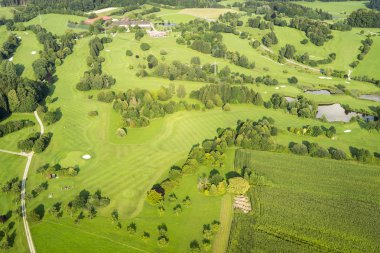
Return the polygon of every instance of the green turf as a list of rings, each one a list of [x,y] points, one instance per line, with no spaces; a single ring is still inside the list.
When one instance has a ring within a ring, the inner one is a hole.
[[[87,19],[84,17],[77,16],[73,15],[53,14],[45,14],[36,17],[33,19],[25,23],[25,27],[27,25],[40,25],[45,28],[49,31],[53,33],[53,34],[62,35],[68,30],[71,30],[79,32],[83,31],[83,29],[72,29],[67,27],[68,21],[79,22]]]
[[[13,201],[16,197],[16,193],[5,193],[1,192],[0,197],[0,214],[3,215],[9,211],[13,211],[11,218],[7,222],[4,226],[8,226],[10,223],[14,223],[14,229],[9,230],[11,235],[14,231],[16,235],[13,246],[6,252],[28,252],[27,247],[22,220],[15,215],[14,210],[16,210],[17,206]],[[1,184],[15,177],[17,177],[21,180],[23,173],[27,160],[27,158],[10,154],[0,153],[0,180]],[[0,142],[4,141],[0,137]]]
[[[22,76],[32,79],[35,79],[34,70],[33,72],[32,64],[34,61],[40,58],[39,51],[43,49],[43,46],[39,43],[35,34],[31,31],[25,31],[23,32],[19,32],[15,33],[21,38],[21,44],[17,49],[13,59],[13,63],[21,66],[21,69],[23,69]],[[35,54],[32,54],[33,50]]]
[[[318,1],[310,2],[304,1],[300,1],[296,3],[298,4],[315,9],[321,9],[331,14],[332,14],[334,19],[343,19],[347,17],[350,13],[358,9],[367,8],[368,1],[356,1],[334,2],[324,2]]]
[[[378,69],[378,65],[380,50],[380,38],[378,37],[373,37],[374,42],[369,52],[364,58],[364,60],[360,62],[358,66],[354,69],[353,74],[355,76],[363,76],[365,75],[374,78],[378,80],[380,79],[380,72]]]
[[[0,7],[0,18],[3,17],[7,18],[8,19],[12,18],[13,16],[13,8],[11,7]]]
[[[362,147],[374,152],[380,152],[380,133],[363,130],[357,123],[340,123],[328,124],[312,119],[302,119],[288,114],[282,110],[269,110],[251,105],[231,105],[232,110],[226,113],[219,108],[205,111],[183,111],[151,121],[150,127],[138,129],[128,129],[128,135],[121,139],[115,132],[121,125],[121,116],[112,110],[112,105],[98,102],[94,99],[88,99],[88,95],[96,95],[98,91],[80,92],[74,87],[87,69],[86,59],[89,54],[88,43],[91,37],[78,40],[73,52],[56,71],[57,79],[52,97],[58,100],[48,106],[52,109],[60,108],[63,116],[59,122],[47,127],[46,131],[53,133],[53,139],[46,151],[34,156],[27,184],[29,190],[46,180],[35,171],[40,165],[60,163],[63,167],[79,165],[79,175],[72,178],[63,177],[49,181],[49,188],[27,204],[29,210],[43,203],[46,212],[56,201],[67,203],[84,188],[92,192],[98,189],[102,190],[103,195],[112,198],[109,207],[98,209],[97,217],[92,220],[85,219],[78,225],[74,225],[73,220],[66,215],[61,219],[56,219],[46,214],[42,222],[30,224],[34,241],[38,252],[188,252],[191,239],[201,241],[202,225],[217,219],[222,220],[222,229],[215,242],[214,253],[225,249],[229,228],[225,225],[232,217],[225,211],[228,207],[227,197],[206,197],[197,192],[196,185],[199,173],[209,173],[210,168],[202,167],[198,174],[185,177],[175,192],[180,200],[189,194],[194,204],[177,217],[172,210],[173,204],[166,203],[167,211],[161,217],[156,209],[145,202],[146,191],[155,183],[165,178],[171,165],[182,163],[193,145],[216,135],[216,129],[220,127],[235,127],[237,121],[249,118],[255,120],[265,116],[273,116],[280,131],[275,142],[285,145],[292,141],[299,142],[303,141],[316,142],[327,148],[333,146],[349,152],[349,146]],[[120,33],[100,53],[105,59],[101,69],[116,78],[116,84],[112,89],[116,91],[138,88],[148,89],[154,94],[160,86],[172,83],[185,85],[188,94],[206,83],[162,79],[154,77],[139,78],[135,75],[138,64],[145,62],[144,58],[151,54],[161,59],[160,52],[163,48],[169,53],[164,57],[167,64],[175,60],[188,63],[192,57],[199,56],[203,63],[218,62],[219,68],[229,66],[230,70],[255,76],[269,74],[281,81],[279,86],[250,85],[255,91],[259,91],[266,101],[274,92],[294,97],[304,92],[298,87],[327,88],[344,83],[348,89],[364,93],[372,93],[378,91],[377,87],[371,84],[353,81],[349,84],[343,79],[322,80],[319,73],[308,73],[288,64],[282,65],[267,58],[262,52],[251,47],[248,40],[242,40],[231,34],[223,34],[224,42],[231,51],[239,51],[257,63],[254,71],[235,66],[225,59],[217,59],[176,43],[177,34],[173,33],[166,38],[154,39],[146,36],[139,42],[134,39],[134,34]],[[345,70],[345,66],[356,57],[361,37],[358,29],[346,33],[334,32],[335,39],[320,48],[309,45],[299,48],[300,52],[309,50],[316,58],[324,58],[329,52],[336,52],[338,57],[332,66]],[[344,177],[343,172],[360,168],[364,171],[372,170],[371,167],[349,162],[340,164],[333,161],[257,152],[262,154],[260,162],[277,158],[279,164],[265,167],[274,171],[272,181],[277,183],[280,163],[285,164],[289,161],[287,179],[293,171],[290,167],[313,165],[313,171],[330,164],[336,165],[332,171],[339,170],[335,179],[330,172],[321,176],[337,180]],[[22,37],[22,43],[15,53],[14,62],[25,65],[24,76],[34,78],[31,69],[32,58],[30,52],[36,47],[40,47],[31,31],[16,33]],[[368,109],[379,104],[345,95],[325,96],[305,95],[318,103],[343,103],[357,109]],[[337,131],[336,138],[301,136],[288,133],[287,127],[300,127],[306,125],[336,126]],[[67,15],[50,14],[41,16],[44,27],[55,34],[64,34],[68,20],[78,21],[85,18]],[[17,150],[17,142],[39,128],[35,126],[0,138],[0,149]],[[306,35],[296,30],[275,27],[280,39],[280,45],[298,43]],[[168,225],[169,247],[159,248],[157,242],[158,233],[156,226],[163,222]],[[162,9],[158,16],[169,17],[175,22],[188,21],[189,16],[177,13],[181,10]],[[109,217],[115,208],[121,216],[122,230],[117,230]],[[225,173],[233,168],[233,149],[228,152],[226,164],[220,172]],[[136,222],[138,229],[137,236],[127,235],[126,225],[132,221]],[[6,120],[25,119],[34,120],[32,114],[15,114]],[[294,75],[300,80],[298,85],[288,85],[287,78]],[[141,52],[140,42],[148,42],[152,47],[148,52]],[[140,60],[124,55],[127,48],[140,56]],[[11,158],[0,155],[0,164],[12,164]],[[143,230],[151,233],[151,239],[145,242],[141,238]],[[99,111],[99,117],[88,117],[88,111]],[[93,157],[86,161],[80,157],[86,153]],[[244,28],[258,36],[258,29]],[[38,24],[41,20],[37,17],[28,23]],[[365,60],[374,58],[372,49]],[[0,35],[7,32],[0,27]],[[187,102],[198,102],[186,97]],[[307,187],[305,181],[298,187]],[[352,133],[343,133],[347,129],[351,129]],[[71,190],[62,190],[66,186],[70,186]],[[345,40],[352,41],[342,46]],[[272,201],[271,195],[266,201]]]
[[[375,252],[380,248],[379,213],[380,204],[378,200],[379,190],[378,184],[380,179],[378,167],[368,166],[343,162],[280,154],[271,154],[264,152],[252,151],[253,169],[257,175],[262,176],[266,186],[257,186],[252,189],[254,198],[253,205],[254,212],[253,216],[241,214],[237,216],[238,222],[232,231],[230,240],[242,239],[241,247],[254,247],[253,252],[271,252],[275,251],[288,252],[325,252],[329,251],[348,252]],[[251,232],[251,236],[247,238],[246,232],[240,226],[247,228]],[[235,252],[232,247],[231,252]]]

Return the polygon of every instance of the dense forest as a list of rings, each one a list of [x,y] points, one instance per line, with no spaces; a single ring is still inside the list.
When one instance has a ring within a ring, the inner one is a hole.
[[[380,10],[380,0],[371,0],[369,5],[371,8]]]
[[[380,27],[380,12],[372,10],[360,9],[359,10],[352,12],[348,18],[347,19],[347,23],[352,26],[355,27],[363,27],[376,28]]]

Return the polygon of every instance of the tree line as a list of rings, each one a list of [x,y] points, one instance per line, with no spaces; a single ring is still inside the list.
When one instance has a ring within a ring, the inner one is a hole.
[[[35,125],[36,124],[32,121],[28,120],[20,120],[16,121],[10,121],[4,124],[0,125],[0,137],[2,137],[6,135],[20,130],[24,128],[30,127]]]
[[[89,41],[89,48],[90,56],[87,57],[87,66],[90,67],[90,70],[86,71],[80,81],[76,86],[77,89],[83,91],[104,89],[108,89],[117,82],[112,76],[102,73],[102,63],[105,59],[103,57],[99,56],[101,51],[104,49],[104,43],[111,43],[112,39],[104,37],[101,40],[98,36],[93,39]]]

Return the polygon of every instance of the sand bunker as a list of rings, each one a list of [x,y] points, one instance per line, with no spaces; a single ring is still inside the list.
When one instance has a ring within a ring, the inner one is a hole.
[[[12,62],[13,61],[13,57],[9,58],[8,60]]]
[[[86,154],[81,157],[86,160],[87,160],[91,159],[91,155],[87,154]]]
[[[282,85],[279,87],[284,88],[286,87],[286,85]]]
[[[276,90],[280,89],[278,88],[280,87],[275,87]]]
[[[344,133],[349,133],[353,130],[344,130]]]
[[[38,52],[35,51],[32,51],[31,54],[34,55]]]

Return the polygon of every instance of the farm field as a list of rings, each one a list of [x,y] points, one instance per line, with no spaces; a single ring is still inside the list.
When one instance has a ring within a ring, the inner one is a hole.
[[[321,159],[314,162],[312,158],[300,157],[289,157],[289,155],[279,154],[272,155],[264,152],[251,151],[252,165],[255,172],[261,179],[262,185],[252,188],[251,193],[254,197],[255,212],[250,216],[240,215],[235,216],[230,242],[234,245],[229,252],[242,252],[246,249],[255,248],[254,252],[267,251],[298,251],[317,252],[332,249],[339,251],[377,251],[380,247],[379,241],[380,235],[378,230],[379,222],[378,212],[374,211],[380,208],[377,197],[380,193],[378,185],[380,174],[377,167],[359,165]],[[245,242],[239,245],[234,242],[241,239]]]
[[[105,0],[98,11],[93,7],[68,5],[64,12],[80,14],[84,16],[51,13],[40,15],[28,5],[19,9],[24,26],[42,25],[37,35],[30,30],[18,31],[17,23],[0,24],[0,253],[10,244],[9,252],[33,252],[23,223],[20,205],[25,199],[27,219],[37,253],[63,252],[200,253],[290,252],[380,252],[380,201],[380,102],[359,98],[363,94],[379,99],[379,83],[352,80],[344,73],[379,79],[379,28],[356,28],[343,32],[331,30],[333,37],[321,46],[299,43],[311,35],[293,28],[273,26],[279,42],[268,49],[262,45],[252,47],[253,39],[260,40],[272,30],[247,27],[247,21],[264,9],[274,8],[259,2],[245,12],[245,0],[238,0],[242,9],[230,6],[236,1],[211,2],[202,0],[203,6],[223,5],[227,8],[186,8],[155,3],[140,5],[136,3],[114,8]],[[295,2],[302,5],[330,12],[336,21],[344,20],[348,14],[365,5],[363,1],[350,2]],[[92,12],[118,19],[128,17],[136,27],[108,26],[116,20],[98,21],[87,30],[74,29],[78,34],[66,36],[69,21],[82,22]],[[308,53],[313,60],[326,59],[330,53],[336,53],[336,59],[331,63],[312,68],[294,60],[277,60],[280,49],[288,44],[296,46],[296,55]],[[344,113],[359,114],[347,122],[328,122],[326,118],[316,119],[316,107],[333,104],[342,104]],[[355,69],[348,65],[356,60],[367,34],[373,34],[374,43],[368,53]],[[31,161],[26,183],[26,194],[20,194],[25,185],[6,182],[15,177],[22,178],[28,157]],[[65,6],[68,0],[49,2],[49,6]],[[169,27],[153,24],[163,20],[176,24]],[[281,10],[273,10],[279,18],[290,20]],[[228,21],[217,18],[228,12],[241,15],[224,16]],[[321,14],[310,9],[304,16]],[[323,38],[317,25],[314,36]],[[0,7],[0,16],[11,9]],[[124,10],[117,15],[111,15],[118,8]],[[5,236],[15,230],[15,237]],[[8,220],[7,210],[14,211]],[[14,40],[4,44],[8,37]],[[22,39],[17,45],[16,36]]]

